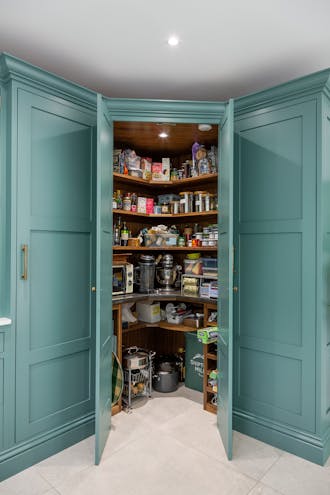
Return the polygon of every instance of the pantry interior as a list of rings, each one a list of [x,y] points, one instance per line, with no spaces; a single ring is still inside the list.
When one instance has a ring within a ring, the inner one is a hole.
[[[124,367],[124,397],[112,409],[113,415],[123,408],[127,410],[142,396],[150,395],[150,381],[164,396],[175,389],[180,381],[194,389],[203,392],[204,409],[216,414],[217,382],[217,355],[214,335],[217,329],[218,264],[218,207],[219,125],[198,124],[174,122],[151,122],[115,121],[113,125],[114,141],[113,162],[113,312],[117,354]],[[125,368],[127,354],[140,350],[155,353],[152,358],[153,378],[139,369],[131,371]],[[197,329],[210,329],[212,337],[204,337],[205,345],[197,340]],[[134,282],[127,285],[127,270],[134,273]],[[147,268],[148,272],[147,279],[140,273]]]

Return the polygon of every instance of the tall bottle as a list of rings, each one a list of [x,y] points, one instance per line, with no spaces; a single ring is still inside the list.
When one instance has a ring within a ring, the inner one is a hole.
[[[120,190],[117,190],[117,195],[116,193],[117,199],[117,208],[119,209],[123,209],[123,202],[122,195]]]
[[[127,246],[128,242],[129,234],[129,230],[127,226],[125,220],[121,229],[120,235],[121,243],[122,246]]]
[[[115,246],[119,246],[120,244],[120,230],[117,224],[115,224],[113,230],[113,245]]]

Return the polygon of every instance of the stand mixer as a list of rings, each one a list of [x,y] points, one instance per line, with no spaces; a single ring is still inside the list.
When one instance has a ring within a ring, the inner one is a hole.
[[[173,256],[170,254],[166,254],[164,255],[160,255],[156,261],[156,279],[161,288],[160,287],[160,291],[164,292],[168,292],[174,290],[174,286],[179,274],[181,267],[177,265],[174,266],[173,261]]]

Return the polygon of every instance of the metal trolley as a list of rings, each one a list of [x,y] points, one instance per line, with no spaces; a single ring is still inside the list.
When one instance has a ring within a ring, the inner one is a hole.
[[[124,373],[123,402],[126,410],[130,412],[132,408],[132,400],[138,397],[145,396],[149,398],[151,397],[152,385],[153,361],[155,354],[153,351],[147,351],[143,349],[135,347],[131,347],[123,351],[128,353],[133,358],[138,353],[143,353],[145,357],[145,364],[139,367],[132,361],[129,366],[123,369]]]

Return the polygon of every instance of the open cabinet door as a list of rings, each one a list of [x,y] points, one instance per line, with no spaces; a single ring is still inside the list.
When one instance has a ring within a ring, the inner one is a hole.
[[[219,331],[217,361],[217,365],[219,372],[217,420],[218,427],[228,458],[232,459],[232,396],[233,374],[233,143],[234,139],[233,118],[233,100],[230,100],[226,107],[225,115],[219,131],[220,152],[218,194],[219,199],[218,206],[219,211],[218,216],[219,239],[218,258],[219,275],[218,320]]]
[[[109,119],[102,96],[98,94],[97,101],[97,175],[96,238],[96,338],[95,407],[95,463],[99,464],[105,444],[109,434],[111,422],[112,368],[112,338],[113,334],[112,313],[112,217],[111,213],[112,201],[112,163],[113,131],[112,124]]]

